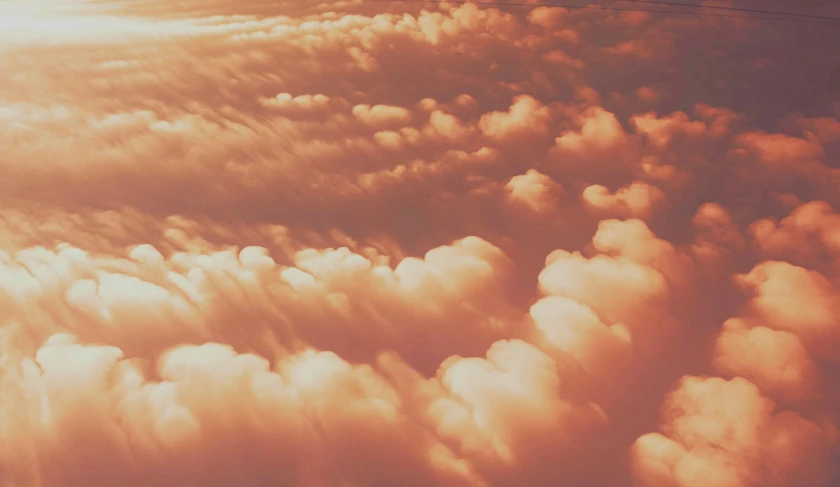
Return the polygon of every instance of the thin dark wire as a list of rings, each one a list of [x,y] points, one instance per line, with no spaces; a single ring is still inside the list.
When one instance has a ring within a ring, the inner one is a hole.
[[[840,89],[837,88],[840,87],[840,66],[837,66],[832,72],[827,80],[829,89],[832,94],[837,94]],[[806,6],[805,9],[813,14],[818,15],[816,11],[811,6]],[[832,111],[835,116],[840,116],[840,110],[837,109],[835,104],[835,107],[832,107]],[[796,5],[798,5],[798,0],[788,0]],[[820,4],[817,6],[822,6],[820,1]]]
[[[733,11],[749,13],[754,13],[769,14],[796,17],[825,20],[840,21],[840,18],[823,16],[812,11],[811,15],[793,12],[775,11],[770,11],[735,7],[719,6],[708,6],[699,4],[656,0],[614,0],[617,1],[644,4],[663,5],[667,5],[683,7],[690,7],[704,9]]]
[[[810,95],[808,91],[790,78],[783,71],[778,69],[771,63],[760,56],[754,53],[741,43],[731,36],[715,26],[702,17],[709,14],[702,14],[695,12],[691,12],[700,21],[726,38],[754,59],[760,62],[777,74],[789,84],[797,90],[807,99]],[[688,8],[685,9],[690,11]]]
[[[496,7],[500,6],[515,7],[554,7],[581,10],[601,10],[657,13],[675,15],[696,15],[696,12],[688,11],[612,7],[597,5],[572,5],[556,3],[529,3],[494,1],[439,0],[362,0],[362,3],[410,3],[435,4],[439,5],[444,3],[462,5],[473,4],[479,6],[489,6]],[[736,18],[756,20],[765,20],[812,23],[822,23],[826,21],[840,21],[840,18],[817,16],[795,17],[794,14],[766,11],[767,14],[776,15],[783,15],[783,17],[771,17],[752,15],[741,15],[717,13],[706,13],[702,15],[713,17]]]
[[[806,6],[805,9],[815,15],[819,15],[812,7]],[[799,6],[797,0],[787,0],[796,5]]]

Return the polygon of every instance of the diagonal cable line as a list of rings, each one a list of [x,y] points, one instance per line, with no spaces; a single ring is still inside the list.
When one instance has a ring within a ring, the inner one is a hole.
[[[642,12],[692,16],[698,14],[686,7],[682,10],[649,9],[596,5],[574,5],[556,2],[529,3],[505,1],[427,0],[362,0],[362,3],[409,3],[441,5],[445,4],[464,5],[471,4],[479,6],[496,7],[504,6],[509,7],[554,7],[575,10],[596,10]],[[808,15],[789,12],[753,10],[749,12],[765,14],[761,15],[745,15],[718,13],[703,13],[702,15],[710,17],[740,18],[744,19],[818,23],[829,22],[840,22],[840,18],[816,15]],[[723,7],[704,6],[693,4],[682,4],[707,9],[722,9]],[[681,5],[669,2],[657,2],[649,1],[656,4],[680,6]],[[642,0],[617,0],[634,3],[642,3]]]
[[[677,7],[706,9],[711,10],[731,11],[749,13],[758,13],[767,15],[771,14],[775,15],[826,20],[840,21],[840,18],[823,16],[817,14],[812,11],[812,14],[803,14],[794,12],[778,11],[773,11],[735,7],[721,6],[712,6],[693,3],[677,2],[658,0],[614,0],[621,2],[626,2],[642,4],[661,5],[668,5]],[[704,12],[703,15],[709,15]]]
[[[761,56],[756,54],[736,39],[706,20],[703,16],[710,16],[709,14],[693,12],[686,8],[687,11],[692,13],[698,20],[724,37],[739,48],[753,59],[761,63],[774,72],[798,92],[803,98],[807,100],[811,94],[806,88],[795,82],[781,70],[777,68],[774,64],[768,61]]]

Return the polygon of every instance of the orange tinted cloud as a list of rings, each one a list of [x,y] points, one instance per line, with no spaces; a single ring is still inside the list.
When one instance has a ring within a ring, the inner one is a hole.
[[[784,105],[790,86],[714,47],[714,29],[692,17],[588,8],[364,2],[159,1],[52,0],[0,8],[0,273],[0,487],[287,485],[300,487],[636,485],[654,487],[826,486],[836,484],[840,326],[837,147],[840,121],[813,107]],[[772,57],[774,39],[757,21],[708,17],[717,29],[737,28],[763,56]],[[796,46],[817,54],[827,43],[786,30]],[[822,108],[834,95],[813,90]]]
[[[836,442],[836,428],[811,422],[796,413],[776,410],[774,403],[761,395],[757,387],[740,378],[727,381],[717,378],[686,377],[675,391],[667,396],[663,405],[663,434],[651,434],[640,437],[631,450],[634,471],[642,485],[659,486],[683,485],[700,486],[723,485],[737,487],[760,483],[764,485],[787,485],[791,482],[799,482],[803,485],[820,485],[825,471],[830,467],[830,450]]]
[[[515,176],[508,181],[504,188],[508,191],[510,201],[523,204],[532,210],[538,212],[550,211],[556,206],[558,193],[563,190],[549,177],[535,170],[531,168],[528,172],[522,175]]]
[[[655,187],[643,182],[634,181],[630,185],[620,188],[612,195],[606,187],[599,185],[588,186],[582,193],[582,198],[586,206],[594,211],[605,215],[621,217],[646,218],[650,217],[656,208],[665,203],[665,196],[663,192]]]

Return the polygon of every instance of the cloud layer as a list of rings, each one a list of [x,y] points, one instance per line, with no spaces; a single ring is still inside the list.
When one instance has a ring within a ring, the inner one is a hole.
[[[769,57],[782,31],[791,47],[829,55],[826,29],[789,23],[770,31],[766,21],[561,7],[365,2],[156,1],[52,0],[36,6],[14,0],[0,10],[0,353],[0,487],[454,486],[831,487],[840,477],[840,183],[838,90],[813,89],[813,99],[781,95],[792,81],[735,48],[742,41]]]

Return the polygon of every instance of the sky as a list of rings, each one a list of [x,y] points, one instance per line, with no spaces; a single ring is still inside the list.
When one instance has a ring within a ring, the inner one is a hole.
[[[750,19],[734,9],[700,16],[676,7],[611,2],[622,8],[672,9],[676,14],[550,7],[531,0],[516,6],[365,0],[37,0],[5,0],[0,12],[0,487],[836,487],[840,482],[840,30],[830,21]],[[830,2],[775,1],[707,4],[840,17]]]

